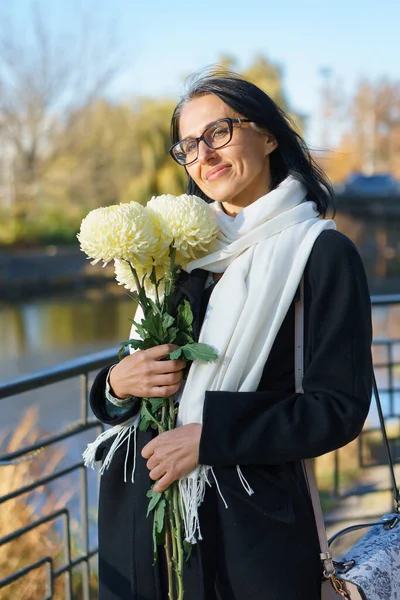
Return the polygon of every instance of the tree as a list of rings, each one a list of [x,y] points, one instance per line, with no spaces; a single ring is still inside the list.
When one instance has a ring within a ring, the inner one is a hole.
[[[336,148],[324,158],[324,166],[332,180],[337,181],[343,180],[352,172],[359,171],[369,175],[378,172],[389,172],[400,178],[400,82],[384,79],[373,81],[363,79],[358,84],[353,94],[346,101],[345,117],[342,124],[342,136]]]
[[[84,23],[81,36],[74,45],[54,41],[40,13],[32,9],[32,40],[30,44],[14,32],[12,24],[3,21],[0,25],[0,129],[1,141],[5,152],[7,169],[3,167],[3,197],[13,223],[24,227],[40,209],[41,195],[46,184],[47,171],[53,160],[60,151],[54,144],[54,131],[59,127],[61,114],[68,115],[74,110],[90,105],[94,100],[103,94],[117,72],[119,65],[115,52],[110,52],[110,48],[95,48],[91,36],[90,23]]]
[[[249,68],[243,71],[243,75],[267,93],[289,116],[295,124],[300,132],[304,129],[304,116],[292,111],[288,103],[283,87],[283,68],[278,64],[273,63],[263,56],[257,56]]]

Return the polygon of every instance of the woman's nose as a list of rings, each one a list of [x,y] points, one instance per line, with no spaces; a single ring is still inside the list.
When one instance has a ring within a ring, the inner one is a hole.
[[[198,161],[203,164],[208,162],[209,160],[215,156],[216,151],[212,148],[210,148],[202,139],[199,143],[198,150]]]

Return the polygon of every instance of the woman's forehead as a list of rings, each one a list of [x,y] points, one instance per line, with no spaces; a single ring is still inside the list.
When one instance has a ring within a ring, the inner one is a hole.
[[[179,130],[181,138],[192,137],[196,137],[200,136],[206,127],[212,122],[221,118],[228,117],[233,118],[237,116],[235,111],[221,100],[218,96],[209,94],[191,100],[183,107],[179,122]]]

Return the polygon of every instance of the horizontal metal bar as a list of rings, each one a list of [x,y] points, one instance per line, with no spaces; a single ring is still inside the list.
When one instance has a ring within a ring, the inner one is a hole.
[[[384,305],[393,304],[399,304],[400,302],[400,294],[390,294],[386,295],[372,295],[371,298],[371,302],[372,306]]]
[[[53,444],[64,440],[89,430],[101,426],[98,420],[91,420],[86,423],[81,424],[72,430],[65,430],[59,434],[40,440],[34,444],[26,446],[19,450],[13,452],[1,454],[0,466],[8,466],[13,463],[13,461],[26,455],[32,454]]]
[[[2,399],[58,382],[96,370],[109,364],[116,361],[119,348],[112,348],[64,362],[49,368],[31,373],[8,380],[0,385],[0,399]],[[386,339],[379,338],[373,341],[373,345],[389,345],[400,344],[400,340]],[[382,299],[375,304],[393,303],[393,298],[397,298],[400,304],[400,295],[391,296],[373,297]],[[386,302],[389,297],[392,300]]]
[[[61,517],[66,516],[69,522],[69,513],[68,509],[64,507],[65,508],[60,509],[41,518],[36,521],[18,529],[0,539],[0,546],[4,545],[23,535],[36,528],[44,524],[55,520]]]
[[[46,564],[49,564],[52,572],[53,562],[52,557],[44,557],[36,562],[28,565],[26,567],[22,568],[10,575],[0,580],[0,588],[4,587],[13,583],[22,577],[23,577],[32,571],[37,569]]]
[[[359,491],[354,491],[350,494],[351,493],[345,494],[340,494],[338,497],[341,499],[347,499],[347,498],[363,496],[378,493],[391,493],[392,495],[392,500],[393,498],[393,489],[389,488],[379,488],[371,490],[370,490],[366,492],[361,490]]]
[[[0,504],[16,498],[32,491],[46,484],[50,483],[55,480],[61,478],[70,474],[76,470],[82,469],[86,469],[83,462],[79,462],[74,464],[69,467],[42,478],[36,480],[30,484],[19,488],[10,493],[0,497]]]
[[[66,361],[52,367],[12,379],[1,384],[0,389],[0,399],[8,397],[45,386],[50,384],[59,382],[100,368],[118,360],[117,355],[119,348],[112,348],[96,353],[91,354],[68,361]]]
[[[86,554],[71,560],[69,563],[61,567],[54,571],[54,578],[55,578],[67,572],[71,572],[75,568],[81,564],[96,556],[98,552],[98,548],[97,547],[88,551],[88,553]]]
[[[382,517],[382,512],[374,515],[368,515],[359,517],[351,516],[346,516],[348,517],[341,516],[336,519],[330,518],[324,518],[324,522],[326,526],[336,525],[338,523],[342,523],[351,522],[355,523],[359,522],[380,520]],[[393,510],[390,508],[385,512],[389,513]]]

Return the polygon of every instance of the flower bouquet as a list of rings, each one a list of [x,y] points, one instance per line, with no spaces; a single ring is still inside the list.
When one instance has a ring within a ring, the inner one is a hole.
[[[132,319],[136,337],[123,342],[119,355],[120,360],[127,347],[137,350],[144,350],[160,344],[175,344],[180,347],[169,355],[169,359],[177,359],[209,361],[215,360],[217,356],[211,346],[194,342],[192,328],[193,317],[190,305],[186,300],[173,310],[173,297],[177,279],[183,266],[209,252],[218,233],[218,226],[210,207],[201,199],[195,196],[183,195],[179,196],[164,195],[150,199],[146,207],[134,202],[96,209],[90,212],[82,222],[78,237],[81,248],[95,264],[102,260],[104,265],[114,260],[116,280],[119,284],[136,293],[135,300],[143,317]],[[182,573],[185,548],[182,517],[182,507],[178,484],[174,482],[164,493],[157,493],[151,488],[147,494],[149,498],[148,515],[153,512],[154,561],[158,560],[158,546],[164,545],[168,576],[168,600],[182,599],[184,591]],[[167,398],[143,398],[141,402],[140,422],[139,429],[143,431],[152,428],[161,433],[174,428],[177,410],[174,396]]]

